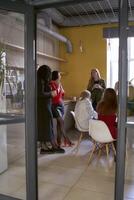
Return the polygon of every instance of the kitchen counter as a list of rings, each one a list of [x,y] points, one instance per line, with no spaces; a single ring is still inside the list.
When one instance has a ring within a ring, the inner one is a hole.
[[[64,104],[67,104],[71,102],[72,103],[76,103],[76,101],[69,99],[65,99],[64,102]]]
[[[17,114],[13,113],[15,114],[11,113],[0,113],[0,125],[18,123],[23,123],[25,121],[24,116],[23,114]]]

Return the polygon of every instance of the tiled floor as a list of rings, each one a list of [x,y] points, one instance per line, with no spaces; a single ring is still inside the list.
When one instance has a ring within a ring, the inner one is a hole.
[[[79,151],[77,155],[73,152],[71,147],[66,148],[66,154],[39,155],[38,159],[39,183],[39,200],[102,200],[114,200],[114,186],[115,168],[115,164],[111,155],[109,162],[103,154],[100,159],[94,158],[88,167],[88,162],[89,152],[92,146],[89,140],[86,140],[81,143]],[[25,180],[25,161],[24,156],[9,164],[9,169],[4,173],[0,176],[0,192],[17,198],[26,199]],[[126,161],[126,173],[125,196],[124,200],[134,200],[134,152],[132,148],[129,148],[128,153],[128,157]],[[132,130],[128,130],[131,132]]]

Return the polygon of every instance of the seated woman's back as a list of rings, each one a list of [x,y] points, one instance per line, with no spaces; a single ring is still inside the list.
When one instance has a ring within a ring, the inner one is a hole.
[[[116,117],[117,107],[117,99],[116,94],[114,90],[115,89],[109,88],[107,88],[104,93],[104,95],[101,101],[98,103],[97,108],[98,115],[98,119],[104,121],[107,125],[110,131],[113,138],[116,139],[117,137]]]
[[[98,119],[104,121],[108,127],[113,138],[116,139],[117,138],[117,134],[116,119],[116,114],[112,114],[106,115],[98,114]]]

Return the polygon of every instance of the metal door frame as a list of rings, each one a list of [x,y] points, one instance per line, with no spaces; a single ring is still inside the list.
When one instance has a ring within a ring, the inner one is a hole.
[[[24,36],[24,45],[25,49],[24,53],[25,73],[25,103],[26,101],[25,108],[25,139],[26,159],[26,190],[27,200],[37,200],[38,196],[38,189],[37,168],[37,147],[36,142],[37,144],[36,133],[36,15],[35,11],[34,6],[30,5],[28,5],[23,1],[1,0],[0,3],[0,9],[16,12],[24,14],[25,23],[24,31],[25,29]],[[17,200],[16,198],[1,194],[0,195],[0,200]],[[13,123],[15,123],[15,120],[13,120]],[[8,120],[7,123],[8,125]]]
[[[117,150],[117,160],[116,165],[115,184],[115,197],[114,195],[115,200],[123,200],[124,198],[124,193],[125,167],[126,147],[126,139],[127,119],[127,86],[128,66],[128,61],[127,57],[128,53],[128,46],[127,41],[129,28],[128,27],[128,0],[120,0],[119,3],[119,7],[120,11],[119,16],[119,80],[119,98],[118,117],[118,131]]]
[[[36,53],[36,31],[35,27],[36,23],[36,14],[35,10],[39,12],[41,9],[49,7],[57,7],[63,5],[68,5],[76,3],[76,4],[87,0],[50,0],[48,1],[40,0],[40,4],[36,5],[32,4],[32,0],[30,5],[26,5],[24,2],[22,3],[16,1],[6,0],[0,0],[0,9],[10,10],[10,11],[23,13],[25,16],[25,54],[24,59],[25,57],[26,77],[26,120],[25,118],[26,126],[26,161],[27,177],[26,175],[27,183],[27,200],[38,200],[37,167],[37,163],[36,140],[36,89]],[[123,200],[124,194],[124,185],[125,163],[126,129],[129,124],[127,123],[126,118],[126,111],[127,77],[127,44],[128,22],[128,0],[119,0],[119,7],[120,11],[119,18],[119,82],[120,80],[119,88],[119,103],[118,126],[118,130],[119,138],[117,146],[117,161],[116,165],[115,188],[115,200]],[[6,196],[0,195],[0,200],[14,200],[16,199]],[[130,125],[134,128],[134,123]],[[89,2],[96,1],[94,0],[89,0]]]

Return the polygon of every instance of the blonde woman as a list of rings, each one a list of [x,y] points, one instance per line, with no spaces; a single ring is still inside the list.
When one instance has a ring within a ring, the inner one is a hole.
[[[102,95],[105,88],[106,88],[104,80],[101,78],[99,70],[95,68],[96,69],[92,69],[91,72],[91,79],[90,77],[88,85],[87,87],[87,91],[88,89],[91,93],[92,104],[94,109],[96,110],[97,103],[100,101]]]
[[[89,127],[89,120],[93,118],[97,118],[97,114],[94,110],[92,106],[91,98],[91,94],[88,90],[84,90],[81,94],[79,99],[76,104],[74,112],[75,112],[76,119],[78,123],[81,128],[82,129],[86,131],[88,131]]]

